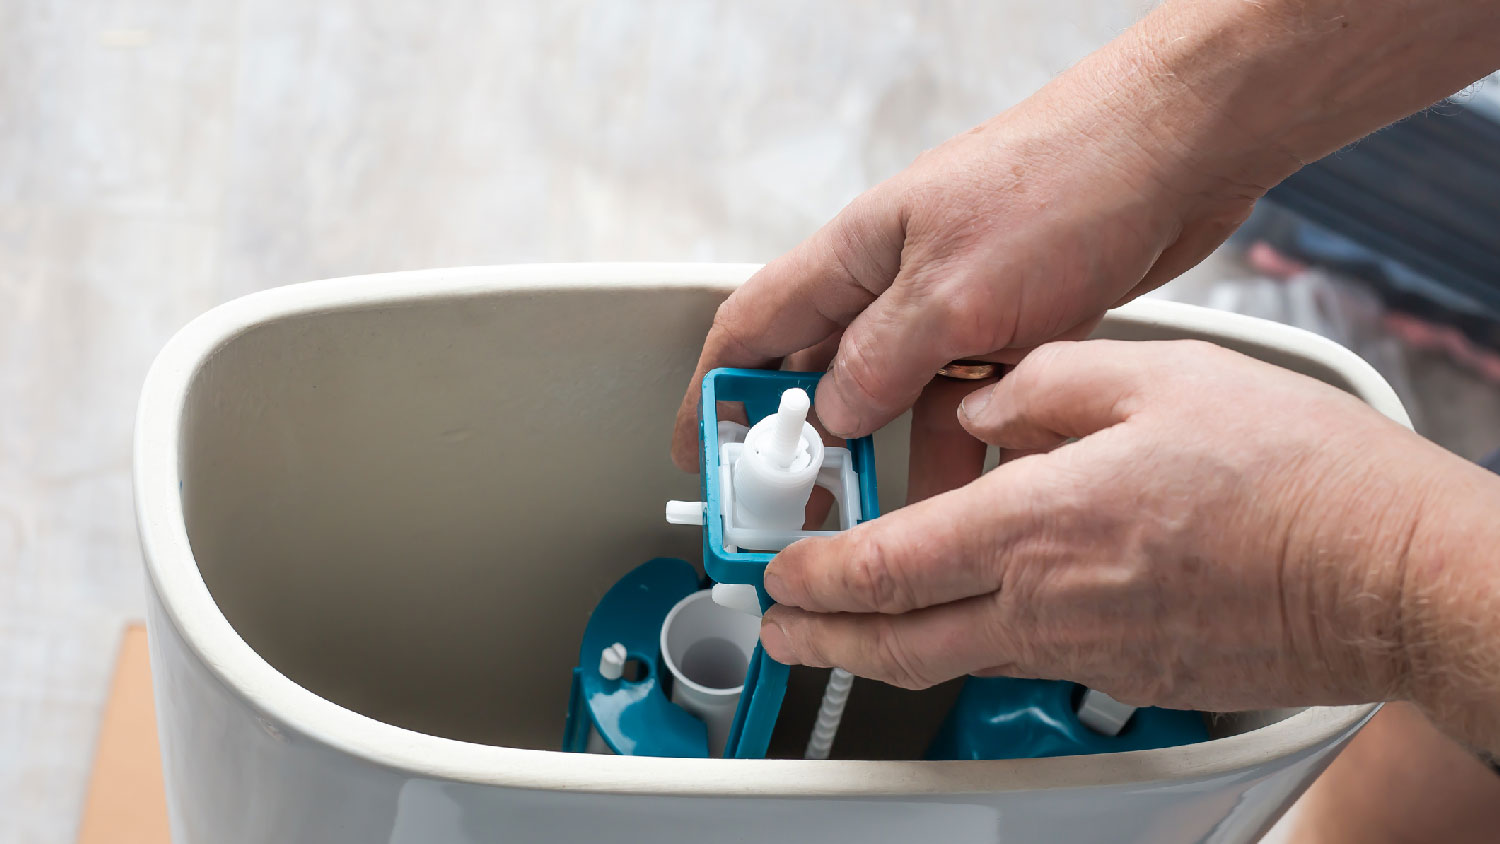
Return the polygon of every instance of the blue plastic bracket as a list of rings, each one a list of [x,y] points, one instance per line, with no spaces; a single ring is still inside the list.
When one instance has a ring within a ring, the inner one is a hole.
[[[699,575],[691,564],[681,559],[655,558],[633,569],[605,594],[590,617],[580,649],[579,664],[574,669],[563,747],[566,752],[584,752],[592,728],[616,754],[684,758],[708,757],[708,733],[702,721],[669,701],[661,682],[660,634],[665,617],[679,601],[700,589]],[[640,678],[609,679],[599,674],[600,653],[617,642],[623,644],[631,660],[638,660],[646,670]]]
[[[769,552],[728,551],[725,545],[720,491],[721,482],[718,402],[742,402],[750,425],[776,412],[783,391],[800,387],[814,399],[816,387],[823,374],[723,368],[710,371],[703,380],[699,422],[702,495],[706,504],[703,537],[703,557],[706,573],[717,582],[755,585],[763,611],[773,605],[763,586],[764,569],[775,555]],[[728,758],[764,758],[785,692],[790,668],[768,657],[758,645],[752,658],[724,754]],[[873,440],[869,436],[846,442],[858,478],[861,522],[875,518],[879,512]]]
[[[721,469],[719,463],[720,445],[717,409],[718,402],[741,402],[750,425],[776,412],[782,392],[800,387],[814,399],[817,384],[823,374],[722,368],[710,371],[703,380],[699,430],[702,493],[706,508],[704,535],[704,565],[709,576],[719,583],[741,583],[755,585],[760,594],[763,610],[772,604],[763,589],[763,572],[774,555],[770,552],[732,551],[726,550],[721,504]],[[845,441],[859,480],[861,523],[879,515],[879,506],[873,439],[869,436]]]
[[[1195,712],[1151,707],[1138,709],[1118,735],[1109,736],[1094,731],[1077,719],[1075,698],[1083,688],[1071,682],[1029,679],[969,677],[928,751],[928,760],[992,760],[1092,754],[1177,746],[1206,741],[1208,737],[1202,716]]]

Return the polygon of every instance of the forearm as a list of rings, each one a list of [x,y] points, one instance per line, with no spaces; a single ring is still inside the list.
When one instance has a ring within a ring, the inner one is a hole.
[[[1146,147],[1180,166],[1163,168],[1168,190],[1190,198],[1195,192],[1229,191],[1254,196],[1294,172],[1298,167],[1458,90],[1500,66],[1500,0],[1170,0],[1077,70],[1126,111],[1138,115]],[[1421,508],[1404,555],[1400,646],[1407,662],[1402,692],[1452,735],[1500,755],[1500,478],[1434,449],[1432,458],[1412,480],[1428,491],[1411,490],[1411,508]]]
[[[1465,464],[1445,472],[1441,484],[1420,504],[1421,512],[1407,552],[1402,601],[1402,637],[1409,681],[1404,693],[1450,735],[1500,757],[1500,477],[1479,468]]]
[[[1299,168],[1399,118],[1434,103],[1500,67],[1500,0],[1167,0],[1150,15],[1081,65],[1067,85],[1092,84],[1098,99],[1137,117],[1154,150],[1188,167],[1171,187],[1189,194],[1206,188],[1192,179],[1206,175],[1252,193],[1264,191]]]

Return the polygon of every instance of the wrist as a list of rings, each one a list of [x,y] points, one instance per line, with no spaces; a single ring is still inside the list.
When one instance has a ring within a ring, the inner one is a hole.
[[[1500,752],[1500,477],[1451,457],[1458,465],[1444,472],[1435,496],[1429,500],[1413,532],[1405,562],[1401,601],[1403,659],[1408,674],[1402,693],[1451,735],[1494,753]]]
[[[1304,163],[1282,143],[1275,123],[1243,113],[1235,92],[1251,87],[1270,39],[1258,33],[1265,25],[1247,23],[1246,18],[1261,13],[1258,6],[1238,1],[1224,4],[1214,1],[1173,3],[1169,2],[1054,82],[1057,102],[1087,102],[1087,112],[1074,119],[1074,131],[1089,133],[1113,147],[1112,156],[1134,174],[1136,187],[1153,208],[1170,209],[1179,228],[1213,215],[1226,206],[1235,215]]]
[[[1281,514],[1282,530],[1265,530],[1261,554],[1280,561],[1284,633],[1293,655],[1292,664],[1302,667],[1305,703],[1349,703],[1403,699],[1411,695],[1411,620],[1406,601],[1414,544],[1437,486],[1424,457],[1460,461],[1398,425],[1361,408],[1360,414],[1328,413],[1324,425],[1330,434],[1302,471],[1284,472],[1281,485],[1263,495],[1271,512]]]
[[[1253,200],[1301,167],[1376,129],[1432,103],[1500,67],[1500,3],[1495,0],[1389,0],[1375,5],[1355,0],[1169,0],[1075,70],[1089,77],[1120,112],[1130,116],[1171,189],[1187,197],[1228,193]]]

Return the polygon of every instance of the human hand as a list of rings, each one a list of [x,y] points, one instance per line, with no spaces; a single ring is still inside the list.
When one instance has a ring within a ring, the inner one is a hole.
[[[765,649],[777,661],[839,668],[917,689],[971,672],[1080,681],[1129,703],[1219,710],[1383,699],[1403,692],[1403,576],[1407,543],[1445,461],[1464,464],[1346,394],[1313,380],[1207,344],[1090,341],[1044,345],[995,386],[969,397],[960,414],[969,433],[1003,449],[1038,453],[1012,460],[971,484],[894,512],[832,538],[805,540],[788,547],[768,565],[764,585],[776,601],[761,629]]]
[[[720,366],[829,370],[816,392],[816,414],[824,429],[844,438],[869,434],[916,403],[950,419],[961,395],[952,386],[927,388],[938,368],[960,357],[1014,363],[1030,348],[1052,339],[1087,337],[1105,310],[1161,284],[1198,262],[1235,228],[1275,177],[1252,172],[1231,156],[1217,154],[1225,130],[1183,126],[1202,109],[1187,109],[1147,82],[1151,71],[1118,51],[1103,51],[1065,74],[1019,106],[919,157],[909,169],[866,193],[795,250],[767,265],[726,300],[717,314],[678,416],[672,454],[683,470],[697,469],[696,430],[701,378]],[[954,425],[929,435],[946,443],[914,442],[913,449],[962,454],[962,459],[914,464],[913,487],[950,488],[977,477],[984,455]],[[926,475],[944,466],[941,481]]]

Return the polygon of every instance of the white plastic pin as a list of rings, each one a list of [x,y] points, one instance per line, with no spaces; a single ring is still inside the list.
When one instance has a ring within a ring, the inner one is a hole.
[[[602,650],[599,668],[599,672],[606,680],[619,680],[623,675],[623,670],[628,657],[627,650],[622,643],[617,642]]]

